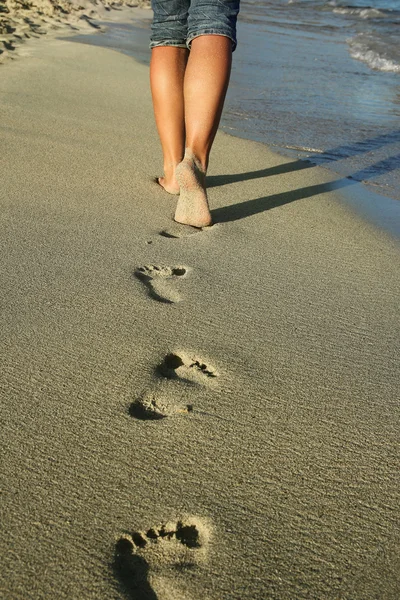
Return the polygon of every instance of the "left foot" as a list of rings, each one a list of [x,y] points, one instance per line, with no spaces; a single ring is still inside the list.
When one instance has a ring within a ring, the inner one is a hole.
[[[168,193],[174,195],[179,195],[180,191],[179,184],[175,181],[168,181],[166,177],[158,177],[157,179],[156,177],[156,182]]]

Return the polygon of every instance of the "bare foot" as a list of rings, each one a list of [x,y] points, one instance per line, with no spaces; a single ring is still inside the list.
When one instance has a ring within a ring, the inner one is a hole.
[[[189,149],[186,149],[185,156],[181,163],[176,167],[176,178],[180,187],[180,196],[178,201],[174,218],[177,222],[199,228],[209,226],[213,223],[209,208],[205,184],[205,173],[196,157]]]
[[[166,177],[159,177],[154,180],[168,193],[174,195],[179,195],[180,191],[179,184],[175,181],[168,182]]]

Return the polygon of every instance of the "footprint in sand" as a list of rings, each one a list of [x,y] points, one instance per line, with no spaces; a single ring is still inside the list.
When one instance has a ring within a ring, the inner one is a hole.
[[[183,353],[170,353],[166,355],[160,365],[156,367],[157,373],[168,379],[179,379],[188,382],[204,384],[209,380],[218,377],[218,373],[214,367],[207,363],[202,359],[196,356],[182,352]]]
[[[143,282],[147,289],[150,297],[160,302],[170,304],[178,302],[181,300],[181,296],[170,286],[170,280],[179,279],[185,277],[188,272],[188,268],[183,266],[171,267],[163,266],[149,265],[147,266],[138,267],[135,271],[134,275]]]
[[[129,408],[129,414],[133,417],[140,420],[159,420],[167,417],[187,415],[193,412],[193,405],[183,403],[176,399],[177,393],[166,393],[161,389],[157,388],[146,392],[132,402]]]
[[[128,598],[132,600],[154,600],[161,599],[175,600],[185,598],[177,589],[177,572],[183,573],[185,568],[194,568],[206,560],[208,545],[210,537],[210,526],[205,520],[194,517],[189,517],[173,522],[168,522],[159,526],[150,528],[146,531],[135,531],[129,534],[123,534],[116,543],[114,568]]]
[[[177,417],[195,413],[200,414],[199,410],[195,410],[193,404],[186,402],[192,398],[191,386],[208,384],[219,375],[215,368],[200,358],[191,354],[180,352],[167,354],[155,370],[157,375],[163,377],[153,388],[144,392],[131,403],[128,410],[130,416],[140,420],[159,420],[169,417]]]

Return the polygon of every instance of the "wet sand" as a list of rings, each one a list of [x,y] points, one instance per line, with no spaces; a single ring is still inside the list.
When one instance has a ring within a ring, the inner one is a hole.
[[[3,427],[1,585],[5,598],[250,600],[272,598],[399,598],[399,318],[399,243],[351,212],[332,173],[275,155],[263,145],[218,134],[207,179],[214,226],[201,232],[172,223],[176,200],[154,183],[162,164],[152,115],[147,67],[117,52],[62,40],[45,39],[31,46],[29,57],[1,66],[2,183],[0,188],[1,312],[0,394]]]
[[[112,2],[105,0],[26,0],[19,2],[12,0],[2,0],[0,7],[0,65],[9,60],[29,55],[31,43],[26,46],[26,42],[31,42],[44,36],[50,37],[92,33],[97,30],[104,33],[107,25],[100,25],[98,21],[112,23],[124,22],[131,19],[133,15],[140,18],[146,18],[150,13],[150,0],[119,0]]]

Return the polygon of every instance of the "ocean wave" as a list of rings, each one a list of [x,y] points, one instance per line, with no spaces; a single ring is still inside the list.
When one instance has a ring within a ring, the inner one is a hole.
[[[333,13],[359,17],[363,19],[369,19],[382,18],[386,17],[386,13],[380,10],[370,7],[363,8],[359,8],[348,6],[350,7],[337,7],[333,9]]]
[[[400,73],[400,64],[387,55],[381,50],[374,45],[374,41],[371,37],[361,34],[352,39],[347,40],[349,47],[351,56],[356,59],[361,61],[368,65],[371,69],[386,72],[391,72]]]

